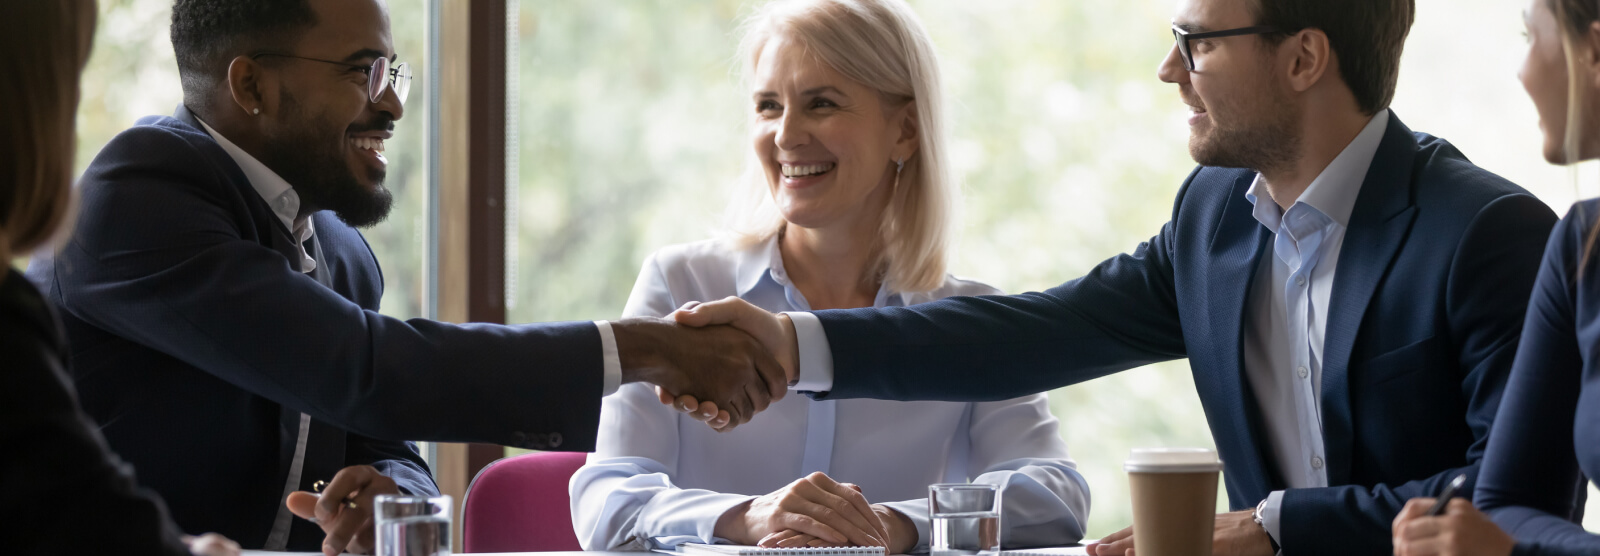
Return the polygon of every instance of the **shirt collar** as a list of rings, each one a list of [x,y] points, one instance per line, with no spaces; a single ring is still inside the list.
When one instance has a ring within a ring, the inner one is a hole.
[[[309,218],[299,219],[300,199],[290,184],[260,161],[241,149],[202,120],[196,118],[208,133],[235,162],[240,168],[252,186],[273,212],[293,234],[309,236]]]
[[[1347,226],[1362,185],[1387,129],[1390,111],[1384,109],[1375,114],[1359,134],[1313,181],[1296,201],[1296,205],[1304,204],[1323,214],[1341,226]],[[1262,177],[1258,175],[1246,193],[1246,198],[1255,206],[1254,215],[1262,224],[1275,231],[1279,228],[1284,211],[1274,202],[1259,203],[1260,198],[1272,199],[1265,190]]]
[[[764,241],[740,251],[737,261],[735,273],[737,293],[742,299],[765,282],[776,287],[788,289],[793,287],[787,276],[779,243],[780,234],[775,234]],[[880,288],[875,300],[875,306],[880,307],[903,304],[903,300],[898,293],[890,292],[886,285]]]

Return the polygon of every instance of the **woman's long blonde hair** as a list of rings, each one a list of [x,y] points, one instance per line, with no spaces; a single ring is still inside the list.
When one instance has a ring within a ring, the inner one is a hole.
[[[7,262],[11,256],[30,251],[49,240],[66,219],[71,203],[71,178],[75,145],[75,119],[79,96],[79,77],[91,48],[96,15],[95,0],[0,0],[0,77],[0,134],[0,262]]]
[[[1600,20],[1600,0],[1544,0],[1554,16],[1560,30],[1568,80],[1566,123],[1562,146],[1563,162],[1573,168],[1582,160],[1582,138],[1588,116],[1584,110],[1589,97],[1588,79],[1581,59],[1577,55],[1587,42],[1587,38],[1592,23]],[[1600,219],[1586,233],[1577,274],[1581,278],[1584,274],[1600,233]]]
[[[913,102],[920,147],[904,164],[891,198],[883,214],[876,243],[877,263],[870,266],[893,292],[918,292],[936,289],[943,284],[955,205],[955,183],[950,167],[940,71],[934,47],[919,18],[903,0],[777,0],[760,7],[744,24],[745,31],[739,50],[746,78],[750,80],[763,47],[772,37],[785,36],[804,46],[812,57],[846,77],[878,91],[889,106]],[[730,208],[730,225],[740,246],[768,241],[787,225],[771,198],[758,162],[746,174],[745,185]]]

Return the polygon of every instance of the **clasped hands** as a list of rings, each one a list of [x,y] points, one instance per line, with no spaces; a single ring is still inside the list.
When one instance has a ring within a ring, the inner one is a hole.
[[[768,312],[733,296],[716,302],[687,304],[665,319],[633,318],[610,323],[617,343],[624,382],[648,382],[656,385],[660,400],[722,432],[744,423],[782,397],[799,374],[793,328],[786,317]]]
[[[717,522],[714,534],[737,544],[768,547],[885,546],[892,555],[905,553],[915,546],[918,536],[914,524],[904,515],[883,505],[869,504],[856,485],[837,482],[824,473],[817,472],[797,480],[774,492],[741,504],[725,512]]]

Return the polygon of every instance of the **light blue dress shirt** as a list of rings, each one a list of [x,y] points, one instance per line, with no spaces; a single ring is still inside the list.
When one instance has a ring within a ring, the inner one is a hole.
[[[1269,196],[1259,175],[1247,193],[1257,220],[1274,234],[1272,256],[1263,257],[1246,308],[1244,339],[1244,365],[1249,384],[1258,401],[1276,463],[1289,488],[1328,487],[1320,406],[1320,377],[1329,302],[1342,243],[1351,212],[1388,125],[1389,110],[1380,110],[1350,144],[1318,175],[1287,212],[1282,210]],[[821,392],[832,390],[833,362],[826,335],[819,320],[807,312],[791,312],[798,344],[800,371],[795,390]],[[1264,527],[1275,540],[1280,538],[1282,490],[1268,496],[1263,513]]]
[[[772,492],[812,472],[824,472],[834,479],[859,485],[869,502],[884,504],[908,516],[916,525],[921,549],[929,540],[927,485],[938,482],[976,482],[1000,485],[1003,490],[1003,542],[1010,547],[1070,544],[1082,538],[1089,508],[1088,486],[1071,460],[1043,394],[997,402],[976,403],[861,400],[817,401],[790,394],[748,423],[728,433],[718,433],[660,403],[649,384],[628,384],[604,401],[596,451],[570,481],[574,526],[581,544],[588,550],[641,550],[674,546],[684,542],[715,542],[714,525],[726,511],[757,496]],[[714,300],[735,295],[771,311],[809,310],[810,305],[787,278],[776,239],[739,250],[713,240],[665,248],[647,259],[625,310],[625,316],[665,316],[685,302]],[[985,284],[949,277],[939,290],[912,295],[879,290],[874,307],[901,306],[957,295],[979,295],[999,293]]]

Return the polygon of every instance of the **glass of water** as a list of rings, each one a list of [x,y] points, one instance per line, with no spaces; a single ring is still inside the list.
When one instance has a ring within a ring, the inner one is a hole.
[[[375,500],[376,556],[449,556],[451,552],[450,534],[451,526],[451,498],[447,496],[428,497],[424,496],[378,495]]]
[[[930,550],[931,556],[965,556],[998,554],[1000,546],[1001,493],[996,485],[980,484],[934,484],[929,487],[929,502],[931,521],[931,535]]]

